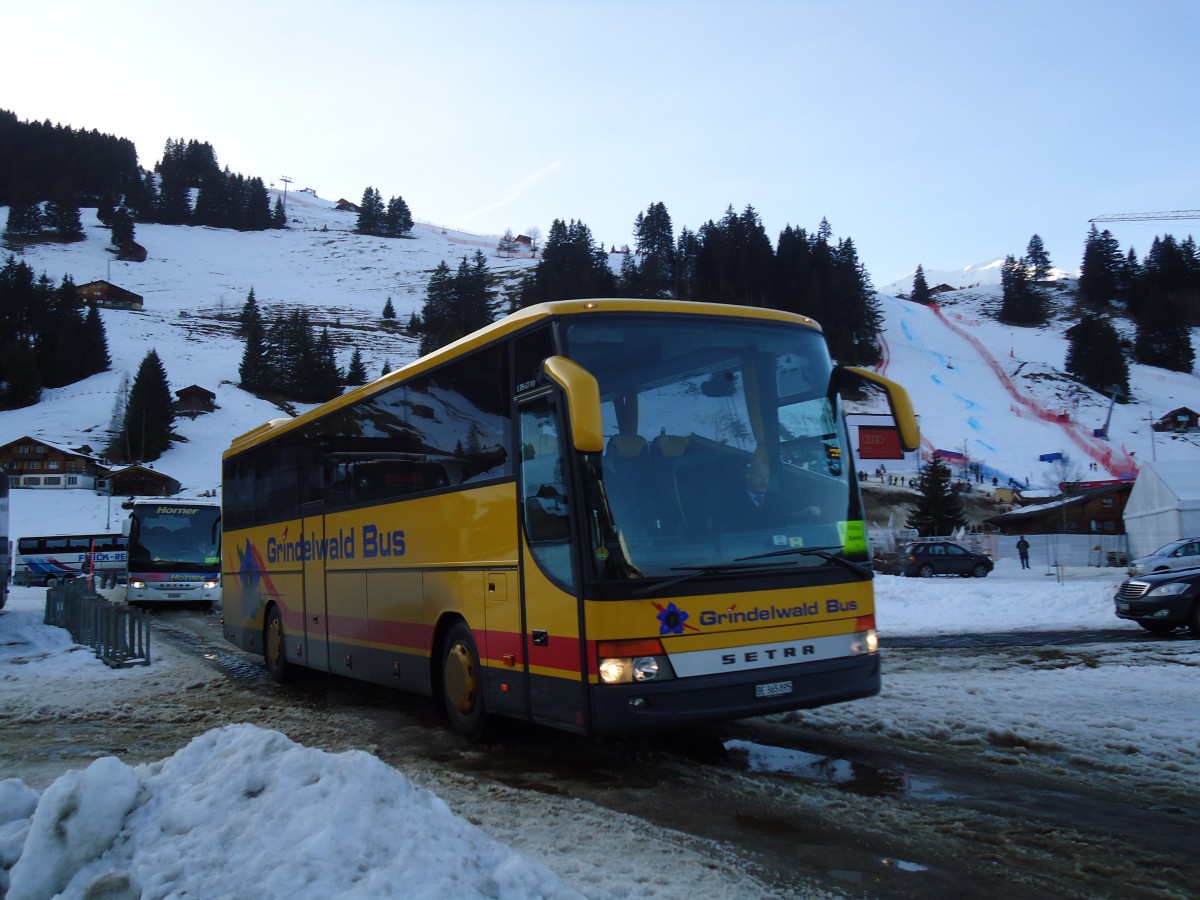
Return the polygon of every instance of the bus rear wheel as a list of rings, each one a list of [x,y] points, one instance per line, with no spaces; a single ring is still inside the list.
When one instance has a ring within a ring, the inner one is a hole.
[[[451,627],[443,644],[441,677],[443,706],[452,726],[470,742],[482,741],[489,731],[490,717],[486,711],[483,695],[483,678],[477,649],[470,628],[460,620]]]
[[[267,616],[264,628],[263,643],[264,664],[268,672],[276,682],[287,683],[293,679],[295,668],[288,662],[286,649],[287,639],[283,625],[281,612],[277,606],[272,606]]]

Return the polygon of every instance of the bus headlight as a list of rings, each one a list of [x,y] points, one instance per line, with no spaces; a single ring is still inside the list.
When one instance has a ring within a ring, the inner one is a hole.
[[[659,639],[625,641],[600,642],[598,648],[598,672],[602,684],[628,684],[667,680],[675,676]]]
[[[208,590],[212,590],[217,588],[220,582],[218,578],[211,578],[204,581],[203,587]]]
[[[633,659],[633,679],[638,682],[649,681],[657,678],[660,671],[660,667],[657,658],[653,657],[639,657]]]
[[[147,583],[143,580],[137,579],[133,579],[128,582],[128,587],[132,588],[136,590],[140,590],[145,589]]]
[[[631,660],[619,658],[605,658],[600,660],[599,668],[600,680],[605,684],[632,683],[632,675]]]
[[[851,651],[856,654],[873,654],[878,652],[879,646],[879,641],[877,631],[873,628],[853,635],[850,647]]]

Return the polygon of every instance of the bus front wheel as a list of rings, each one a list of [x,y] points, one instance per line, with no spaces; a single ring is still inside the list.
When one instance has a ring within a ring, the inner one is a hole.
[[[272,606],[268,614],[264,628],[263,645],[264,663],[268,672],[275,681],[285,684],[293,679],[294,667],[288,662],[286,653],[287,638],[284,630],[281,613],[277,606]]]
[[[489,729],[489,716],[486,711],[483,695],[483,678],[477,649],[470,629],[465,622],[459,621],[450,628],[443,645],[441,678],[443,706],[454,729],[470,741],[475,742],[483,740]]]

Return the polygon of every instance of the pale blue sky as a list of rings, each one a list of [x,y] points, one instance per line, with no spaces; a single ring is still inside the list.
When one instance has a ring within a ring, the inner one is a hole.
[[[603,245],[630,243],[633,218],[653,202],[665,202],[677,231],[753,204],[773,241],[786,224],[813,229],[826,216],[838,237],[851,236],[876,286],[924,267],[949,270],[1024,250],[1032,233],[1040,233],[1056,266],[1077,268],[1090,218],[1099,214],[1200,208],[1199,151],[1200,2],[1153,0],[1137,5],[1106,0],[718,3],[701,0],[578,2],[415,2],[363,0],[180,4],[157,2],[60,0],[8,9],[0,42],[0,105],[24,119],[43,119],[131,138],[144,166],[158,161],[167,137],[207,140],[230,169],[280,185],[280,175],[327,198],[359,200],[366,185],[405,198],[417,218],[484,233],[548,229],[554,218],[583,220]],[[1200,221],[1109,226],[1123,246],[1144,255],[1155,233],[1200,234]]]

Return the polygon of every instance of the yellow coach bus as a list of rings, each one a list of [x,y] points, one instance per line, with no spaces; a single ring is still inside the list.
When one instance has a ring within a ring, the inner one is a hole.
[[[840,406],[839,389],[874,382],[888,397],[903,447],[918,446],[917,425],[904,389],[870,371],[832,365],[820,328],[813,320],[776,310],[671,301],[596,299],[531,306],[295,419],[275,420],[236,439],[223,456],[223,628],[228,641],[263,656],[268,670],[279,680],[304,667],[431,695],[463,736],[478,740],[498,715],[596,736],[770,713],[872,696],[880,686],[870,558],[855,467]]]

